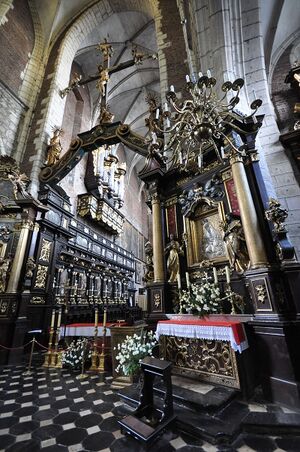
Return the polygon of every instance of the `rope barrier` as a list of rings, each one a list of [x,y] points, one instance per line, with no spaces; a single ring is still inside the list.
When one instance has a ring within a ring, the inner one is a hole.
[[[11,347],[13,348],[7,347],[5,346],[0,344],[0,347],[5,349],[6,350],[17,350],[25,348],[27,346],[33,342],[33,340],[30,341],[24,345],[23,345],[19,347]]]

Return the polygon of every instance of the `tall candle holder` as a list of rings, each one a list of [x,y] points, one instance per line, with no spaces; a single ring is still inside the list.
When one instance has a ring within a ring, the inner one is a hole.
[[[100,374],[102,374],[102,375],[104,379],[105,365],[105,343],[106,333],[107,327],[106,329],[107,314],[107,310],[108,309],[104,308],[103,321],[103,331],[102,340],[101,353],[99,356],[99,364],[98,369],[97,369]]]
[[[62,367],[61,362],[59,365],[58,360],[58,346],[60,331],[61,321],[62,311],[62,307],[60,307],[58,311],[58,317],[56,329],[55,334],[55,339],[54,352],[52,353],[50,365],[49,367]]]
[[[98,369],[98,354],[97,347],[98,327],[98,313],[99,315],[98,307],[95,307],[95,316],[94,335],[93,350],[91,358],[92,362],[92,364],[89,370],[93,371],[97,371]]]

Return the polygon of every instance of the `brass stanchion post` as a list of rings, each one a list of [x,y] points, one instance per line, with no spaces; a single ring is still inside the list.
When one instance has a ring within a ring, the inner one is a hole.
[[[103,378],[104,378],[105,366],[105,345],[106,329],[107,311],[106,307],[104,310],[103,319],[103,331],[102,342],[101,353],[99,356],[99,361],[98,372],[101,373]]]
[[[45,359],[44,362],[43,367],[49,367],[52,359],[52,345],[54,330],[55,316],[56,312],[54,308],[52,311],[51,323],[49,337],[48,350],[45,355]]]
[[[96,307],[95,310],[95,320],[94,337],[93,350],[91,360],[92,360],[92,364],[89,370],[93,371],[97,371],[98,369],[97,363],[98,359],[97,345],[98,329],[98,307]]]
[[[36,341],[34,336],[32,340],[30,355],[29,359],[28,368],[26,372],[25,371],[24,375],[29,375],[33,372],[31,372],[32,359],[34,350],[34,346]]]

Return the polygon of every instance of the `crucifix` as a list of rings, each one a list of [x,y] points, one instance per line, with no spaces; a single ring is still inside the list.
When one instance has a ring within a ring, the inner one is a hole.
[[[110,60],[113,53],[113,47],[105,37],[104,42],[98,44],[97,49],[100,50],[103,56],[103,63],[98,66],[98,73],[82,80],[82,76],[76,73],[74,75],[70,82],[69,86],[60,92],[60,96],[63,98],[70,92],[79,86],[83,86],[90,82],[97,81],[96,85],[101,95],[100,106],[100,113],[99,122],[112,122],[114,115],[110,113],[107,105],[108,89],[108,84],[111,74],[118,72],[134,65],[142,64],[142,61],[149,58],[156,59],[157,55],[146,55],[138,51],[136,45],[132,50],[133,59],[120,63],[114,66],[110,66]]]

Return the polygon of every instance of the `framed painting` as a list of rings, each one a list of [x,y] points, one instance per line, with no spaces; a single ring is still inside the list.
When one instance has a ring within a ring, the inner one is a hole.
[[[204,202],[199,203],[191,217],[185,219],[187,242],[187,254],[188,266],[198,265],[206,261],[214,263],[220,262],[227,262],[228,260],[225,243],[223,239],[222,223],[225,219],[223,206],[223,202],[214,202],[209,205]]]

